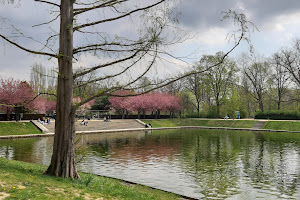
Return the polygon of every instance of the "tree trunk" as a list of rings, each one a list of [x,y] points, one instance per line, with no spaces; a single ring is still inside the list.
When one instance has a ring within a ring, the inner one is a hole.
[[[281,100],[281,95],[277,95],[279,96],[278,99],[277,105],[277,109],[280,110]]]
[[[10,121],[10,111],[8,106],[7,109],[7,118],[6,116],[7,119],[5,120]]]
[[[59,69],[58,77],[57,96],[56,114],[55,131],[53,149],[53,154],[51,159],[51,163],[46,172],[47,174],[66,178],[71,178],[75,179],[79,177],[75,164],[74,140],[75,134],[75,129],[74,122],[75,112],[72,101],[73,95],[73,73],[72,68],[73,46],[73,0],[61,0],[60,15],[61,19],[59,45],[59,55],[58,59]]]
[[[259,102],[259,107],[261,111],[261,112],[265,112],[264,111],[263,101],[260,97]]]
[[[220,118],[220,104],[217,100],[216,107],[217,105],[217,118]]]

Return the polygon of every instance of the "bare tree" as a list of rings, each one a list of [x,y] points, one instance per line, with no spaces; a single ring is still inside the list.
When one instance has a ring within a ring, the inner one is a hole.
[[[195,74],[186,78],[186,88],[192,92],[195,98],[195,102],[193,101],[191,101],[191,103],[197,111],[198,117],[200,114],[200,109],[201,105],[205,100],[206,96],[207,98],[206,92],[207,94],[206,87],[205,79],[204,74]],[[195,68],[194,71],[196,71],[199,69]]]
[[[39,55],[47,56],[58,60],[58,73],[56,119],[53,152],[51,159],[51,163],[47,170],[47,174],[64,177],[79,178],[75,163],[74,142],[75,131],[74,124],[75,110],[80,106],[96,97],[103,96],[115,95],[115,91],[122,89],[137,89],[136,82],[149,73],[156,64],[157,59],[161,61],[167,57],[176,58],[165,51],[168,46],[186,39],[179,36],[180,30],[176,25],[177,19],[173,18],[174,14],[168,5],[171,0],[154,0],[148,1],[118,0],[88,1],[88,2],[69,0],[61,0],[59,5],[56,1],[34,0],[38,2],[54,7],[52,13],[57,13],[54,19],[48,22],[40,24],[36,26],[48,25],[60,18],[60,23],[59,33],[51,35],[45,42],[45,51],[37,51],[23,46],[11,38],[0,33],[0,37],[9,43],[27,52]],[[224,18],[233,18],[238,27],[237,31],[232,34],[236,39],[232,48],[217,62],[210,66],[205,70],[212,68],[221,64],[224,60],[240,43],[243,39],[249,42],[249,23],[246,19],[245,15],[230,11],[225,14]],[[140,28],[136,32],[135,37],[130,34],[122,35],[111,34],[101,31],[104,25],[108,23],[113,24],[124,19],[129,20],[141,19],[141,22],[135,23],[135,25],[140,24]],[[108,87],[99,91],[95,94],[86,98],[80,103],[73,105],[72,101],[73,95],[73,89],[84,87],[89,84],[100,84],[104,81],[113,79],[118,80],[114,82]],[[80,56],[87,54],[91,54],[99,57],[99,63],[95,65],[87,67],[80,71],[73,72],[73,62],[76,62]],[[198,71],[164,80],[144,93],[165,86],[190,75],[204,72]],[[97,76],[80,84],[73,84],[78,78],[97,71]],[[59,40],[58,52],[49,47],[50,42],[56,39]],[[104,71],[111,68],[110,72]],[[89,17],[92,15],[96,17]]]
[[[281,63],[281,57],[279,53],[275,53],[272,58],[271,61],[271,65],[273,69],[273,72],[271,76],[271,80],[275,86],[277,95],[276,100],[275,100],[277,104],[277,109],[280,110],[281,106],[281,104],[283,101],[284,96],[286,95],[288,91],[288,87],[289,81],[290,80],[288,72],[286,68],[285,69]]]
[[[261,111],[264,112],[264,105],[263,103],[264,95],[266,88],[266,81],[268,80],[269,74],[269,63],[265,61],[258,61],[258,59],[254,56],[251,58],[246,56],[243,64],[243,72],[246,78],[248,79],[249,83],[247,88],[244,89],[248,89],[248,94],[250,94],[257,102]]]
[[[34,63],[31,67],[30,82],[31,86],[39,93],[44,93],[51,92],[54,90],[55,90],[57,79],[57,74],[55,69],[54,68],[50,69],[48,69],[40,63]]]
[[[299,86],[300,86],[300,39],[298,38],[296,38],[292,47],[293,48],[282,50],[277,55],[277,59],[280,65],[284,67],[288,71],[291,76],[292,80]]]

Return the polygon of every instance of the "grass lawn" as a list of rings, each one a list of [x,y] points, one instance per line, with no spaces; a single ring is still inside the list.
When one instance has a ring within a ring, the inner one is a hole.
[[[263,125],[262,129],[266,129],[281,130],[296,131],[300,131],[300,120],[299,122],[297,121],[268,121]]]
[[[43,133],[30,122],[0,122],[0,136],[11,135],[17,135],[34,134],[39,134]]]
[[[137,185],[129,185],[118,180],[101,177],[95,175],[80,173],[81,178],[77,180],[58,178],[42,174],[46,170],[46,166],[16,161],[11,161],[0,157],[0,199],[7,196],[7,199],[57,199],[55,200],[64,199],[89,200],[96,199],[100,200],[105,199],[112,199],[116,200],[121,199],[139,200],[144,199],[163,199],[167,200],[172,199],[181,199],[178,195],[157,190],[145,186]]]
[[[255,125],[256,121],[254,120],[211,120],[193,119],[164,119],[160,120],[141,120],[147,124],[151,123],[152,127],[156,128],[163,127],[168,127],[187,126],[199,126],[218,127],[222,127],[241,128],[251,128]]]

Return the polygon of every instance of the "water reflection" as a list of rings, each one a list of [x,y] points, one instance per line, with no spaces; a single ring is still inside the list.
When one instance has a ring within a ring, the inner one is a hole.
[[[259,198],[268,199],[300,199],[300,160],[300,134],[282,133],[244,132],[217,130],[184,130],[172,131],[155,131],[151,133],[140,132],[87,135],[77,138],[76,147],[78,166],[81,171],[90,172],[124,179],[179,193],[197,198],[212,199],[255,199]],[[49,164],[53,139],[49,138],[35,139],[7,140],[0,141],[0,156],[12,159],[38,163]]]

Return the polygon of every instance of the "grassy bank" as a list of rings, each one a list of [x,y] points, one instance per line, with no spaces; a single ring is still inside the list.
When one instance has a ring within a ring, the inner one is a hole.
[[[17,135],[34,134],[39,134],[43,133],[30,122],[0,122],[0,136],[11,135]]]
[[[142,121],[148,124],[151,123],[152,127],[156,128],[161,127],[168,127],[187,126],[199,126],[218,127],[222,127],[241,128],[251,128],[255,125],[256,121],[254,120],[211,120],[193,119],[165,119],[161,120],[144,120]]]
[[[300,131],[300,121],[268,121],[263,125],[262,129],[266,129],[279,130],[296,131]]]
[[[42,173],[46,170],[45,166],[22,162],[8,160],[0,157],[0,200],[4,197],[8,197],[8,199],[74,199],[78,200],[83,199],[87,200],[92,199],[96,199],[100,200],[105,199],[112,199],[116,200],[121,199],[138,199],[136,200],[145,199],[181,199],[177,195],[152,189],[146,186],[134,185],[129,185],[117,180],[89,174],[80,174],[81,178],[79,180],[65,179],[44,175]]]

